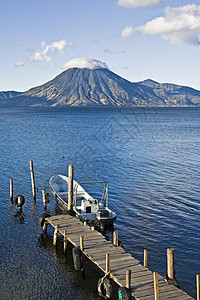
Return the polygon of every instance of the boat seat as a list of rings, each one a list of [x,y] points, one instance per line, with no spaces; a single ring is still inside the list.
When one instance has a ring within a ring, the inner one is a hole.
[[[90,201],[87,200],[87,201],[82,202],[81,209],[82,211],[86,211],[88,213],[96,213],[97,209],[97,206],[95,205],[91,205]]]

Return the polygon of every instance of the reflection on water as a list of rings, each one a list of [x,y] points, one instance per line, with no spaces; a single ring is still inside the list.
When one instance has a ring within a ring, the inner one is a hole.
[[[2,299],[98,299],[96,284],[100,275],[92,265],[86,261],[86,280],[73,269],[70,250],[65,258],[61,249],[55,250],[52,244],[53,229],[48,229],[48,236],[41,235],[42,230],[38,224],[38,218],[43,213],[42,188],[50,193],[51,199],[47,209],[51,215],[61,213],[48,187],[48,180],[55,174],[66,174],[70,163],[75,165],[75,181],[105,180],[109,182],[109,207],[118,214],[114,227],[119,233],[119,238],[123,243],[125,249],[143,263],[143,249],[148,249],[150,269],[158,271],[163,276],[166,272],[166,248],[175,247],[175,265],[177,278],[181,287],[194,297],[196,292],[195,283],[195,275],[199,272],[200,232],[199,224],[200,218],[200,175],[199,171],[200,159],[200,112],[198,108],[159,108],[142,109],[137,108],[127,109],[93,109],[80,108],[62,109],[52,108],[14,109],[2,108],[0,114],[0,147],[1,152],[0,159],[1,180],[0,189],[1,204],[0,208],[1,218],[2,238],[0,242],[1,260],[1,283],[0,290]],[[16,207],[10,206],[9,191],[9,180],[13,177],[14,195],[21,194],[26,200],[21,214]],[[29,164],[30,159],[34,161],[37,196],[36,203],[32,198]],[[89,192],[98,198],[102,191],[97,189]],[[106,233],[107,238],[112,239],[112,231]]]

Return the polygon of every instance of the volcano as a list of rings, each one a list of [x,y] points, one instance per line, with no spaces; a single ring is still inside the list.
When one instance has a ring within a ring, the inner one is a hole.
[[[0,92],[0,104],[12,106],[43,107],[70,106],[147,106],[200,106],[200,91],[191,88],[173,84],[162,84],[149,79],[144,81],[133,83],[123,78],[106,68],[96,66],[95,68],[79,67],[68,68],[52,80],[40,86],[31,89],[23,93],[11,93],[11,97],[1,98],[1,94],[6,92]]]

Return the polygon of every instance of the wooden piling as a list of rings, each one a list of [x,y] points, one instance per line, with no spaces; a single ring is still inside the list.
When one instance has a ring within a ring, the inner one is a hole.
[[[45,220],[44,222],[43,229],[43,233],[45,233],[46,235],[47,231],[47,226],[48,224]]]
[[[197,300],[200,300],[200,275],[198,275],[200,274],[196,275],[196,280],[197,294]]]
[[[68,211],[71,211],[73,208],[73,178],[74,168],[72,164],[70,164],[68,170],[68,175],[69,179],[68,186]]]
[[[59,229],[59,225],[56,225],[54,233],[53,241],[53,245],[56,246],[57,242],[57,240],[59,233],[58,234]]]
[[[83,235],[80,235],[80,250],[83,251],[84,249],[84,242]]]
[[[144,267],[147,267],[147,264],[148,252],[145,248],[144,250]]]
[[[115,231],[113,233],[113,244],[116,246],[118,246],[118,233],[119,232]]]
[[[34,172],[33,165],[33,161],[30,161],[30,167],[31,177],[32,187],[33,199],[36,200],[36,194],[35,183]]]
[[[13,203],[13,178],[10,178],[10,201],[12,205]]]
[[[126,288],[129,289],[130,289],[131,283],[131,270],[126,270]]]
[[[48,209],[47,208],[47,204],[46,197],[45,189],[42,189],[43,201],[44,206],[44,210]]]
[[[108,253],[106,253],[106,272],[107,274],[110,270],[110,254]]]
[[[68,252],[67,251],[67,232],[68,231],[64,230],[64,241],[63,239],[64,243],[64,253]]]
[[[158,272],[153,272],[154,280],[154,298],[155,300],[159,300],[159,294],[158,279]]]
[[[167,274],[169,279],[173,279],[174,277],[175,272],[174,271],[174,249],[172,248],[168,248],[167,251]]]

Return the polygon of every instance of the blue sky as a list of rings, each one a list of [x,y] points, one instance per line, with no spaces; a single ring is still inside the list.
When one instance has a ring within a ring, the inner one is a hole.
[[[89,0],[0,0],[0,9],[1,13],[0,24],[0,75],[0,91],[12,90],[23,91],[42,84],[52,79],[63,71],[63,66],[70,60],[83,57],[96,59],[105,63],[114,72],[130,81],[135,82],[149,78],[159,82],[169,82],[193,87],[200,91],[200,0]]]

